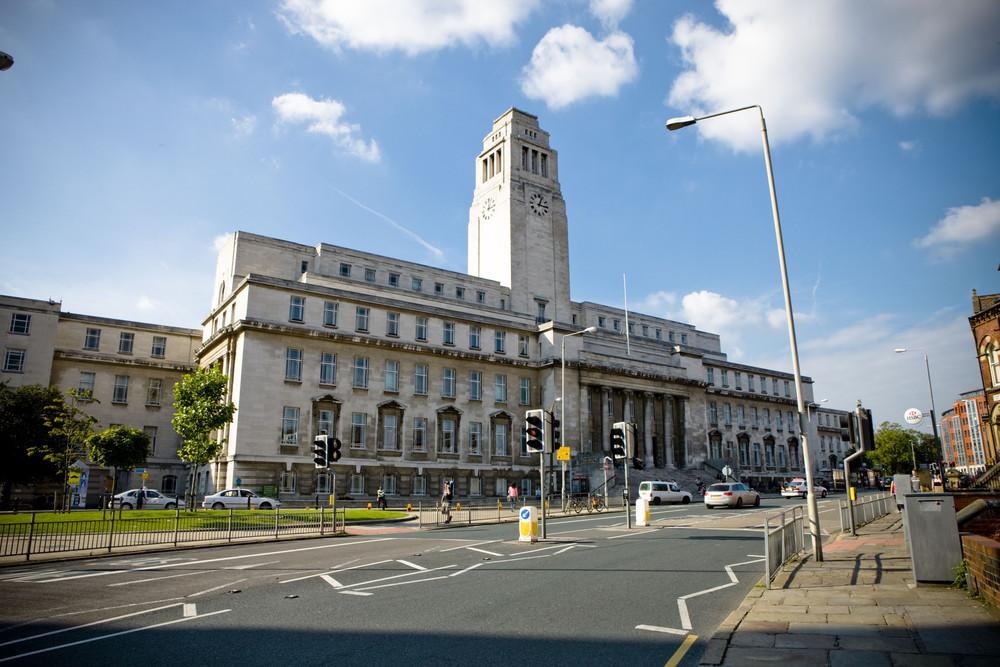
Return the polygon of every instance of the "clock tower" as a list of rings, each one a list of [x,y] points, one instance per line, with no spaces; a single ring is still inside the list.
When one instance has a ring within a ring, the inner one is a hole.
[[[510,288],[511,309],[516,312],[531,314],[539,321],[570,322],[570,302],[567,217],[558,179],[556,152],[549,147],[549,134],[539,128],[537,117],[512,108],[494,122],[492,131],[483,139],[483,150],[476,160],[476,184],[469,219],[469,274],[495,280]]]

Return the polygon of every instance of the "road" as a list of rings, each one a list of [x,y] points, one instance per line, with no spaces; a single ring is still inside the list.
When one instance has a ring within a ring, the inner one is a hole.
[[[759,509],[709,511],[700,505],[653,507],[653,526],[625,528],[624,514],[594,514],[547,520],[547,538],[531,544],[517,541],[517,523],[416,531],[412,526],[371,528],[352,536],[206,548],[12,567],[0,571],[0,663],[51,665],[58,661],[76,665],[197,664],[397,665],[452,664],[502,665],[514,663],[666,665],[672,658],[682,665],[695,665],[706,640],[763,576],[763,540],[760,528],[764,515],[802,501],[765,499]],[[821,501],[821,523],[835,531],[834,500]]]

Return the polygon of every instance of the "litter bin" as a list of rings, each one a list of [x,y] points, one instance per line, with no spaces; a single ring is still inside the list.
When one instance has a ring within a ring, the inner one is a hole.
[[[903,517],[907,543],[911,557],[914,579],[918,582],[952,582],[955,578],[954,569],[962,562],[962,553],[953,498],[950,494],[940,493],[904,493],[904,508]]]

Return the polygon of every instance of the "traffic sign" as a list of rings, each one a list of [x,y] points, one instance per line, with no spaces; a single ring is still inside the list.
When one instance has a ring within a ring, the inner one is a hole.
[[[904,415],[904,418],[906,422],[912,425],[919,425],[923,420],[923,414],[921,410],[915,408],[907,409]]]
[[[556,461],[567,461],[571,460],[570,448],[567,446],[561,446],[556,451]]]

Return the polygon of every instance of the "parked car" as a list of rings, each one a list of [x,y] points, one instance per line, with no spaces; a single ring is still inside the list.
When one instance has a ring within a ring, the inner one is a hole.
[[[138,496],[140,490],[143,495],[141,509],[146,510],[152,510],[161,509],[172,510],[176,508],[185,508],[185,502],[162,494],[158,491],[149,489],[133,489],[112,496],[111,507],[115,509],[131,510],[139,507]]]
[[[721,506],[729,506],[740,508],[746,505],[757,507],[760,503],[760,497],[758,493],[743,483],[716,483],[708,487],[704,497],[705,506],[709,509]]]
[[[246,489],[228,489],[215,494],[206,496],[202,503],[203,508],[210,509],[261,509],[266,510],[275,509],[281,506],[281,502],[275,499],[261,496]]]
[[[676,482],[670,481],[643,481],[639,486],[638,496],[654,505],[658,505],[662,502],[669,503],[678,503],[687,504],[691,502],[692,494],[689,492],[681,490]]]
[[[781,493],[782,497],[787,498],[791,498],[795,497],[804,498],[807,496],[807,492],[808,486],[806,480],[801,478],[795,478],[782,488]],[[813,488],[814,493],[819,496],[826,498],[828,491],[824,486],[814,483]]]

